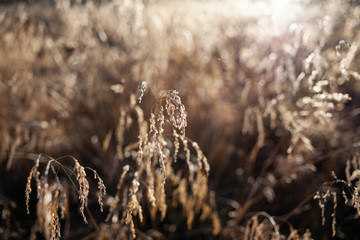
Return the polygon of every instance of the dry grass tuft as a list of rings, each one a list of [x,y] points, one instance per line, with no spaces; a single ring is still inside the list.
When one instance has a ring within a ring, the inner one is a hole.
[[[84,169],[85,168],[81,166],[77,160],[75,160],[74,172],[76,173],[76,178],[78,182],[79,186],[78,193],[79,191],[79,199],[81,204],[80,209],[80,211],[83,217],[85,223],[87,223],[87,220],[85,215],[84,212],[85,207],[87,207],[87,202],[89,191],[89,184],[86,178],[86,174]]]
[[[60,219],[65,219],[69,222],[69,194],[67,184],[63,184],[59,176],[59,170],[62,170],[65,175],[70,181],[77,192],[80,203],[80,212],[85,223],[88,223],[84,211],[88,206],[89,183],[86,177],[85,168],[81,166],[77,159],[70,157],[74,162],[74,171],[73,171],[59,162],[65,158],[54,159],[50,157],[46,157],[47,164],[43,174],[40,179],[40,160],[44,157],[40,154],[36,160],[34,166],[31,170],[27,180],[26,189],[26,199],[27,213],[30,214],[29,205],[30,193],[32,192],[31,179],[35,178],[37,190],[37,221],[32,232],[31,239],[35,239],[37,231],[43,233],[46,239],[60,239],[61,235]],[[102,200],[106,193],[105,186],[102,179],[100,177],[94,170],[90,169],[94,172],[95,179],[98,179],[99,197],[98,202],[102,211],[103,204]],[[77,187],[70,176],[74,174],[78,183],[78,187]],[[53,181],[50,179],[49,172],[51,169]]]

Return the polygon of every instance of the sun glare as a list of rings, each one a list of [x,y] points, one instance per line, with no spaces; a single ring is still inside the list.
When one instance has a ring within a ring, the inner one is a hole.
[[[301,0],[270,0],[268,1],[258,1],[256,4],[258,9],[264,14],[270,16],[271,22],[274,29],[275,33],[280,33],[287,29],[290,24],[296,22],[297,18],[300,14],[301,8]]]

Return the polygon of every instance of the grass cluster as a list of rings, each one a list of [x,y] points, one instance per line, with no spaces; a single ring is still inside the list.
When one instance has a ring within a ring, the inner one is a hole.
[[[41,0],[0,2],[0,187],[0,239],[314,239],[357,239],[360,210],[360,72],[359,51],[360,6],[356,1],[288,0],[239,1],[161,0],[105,0],[101,1]]]

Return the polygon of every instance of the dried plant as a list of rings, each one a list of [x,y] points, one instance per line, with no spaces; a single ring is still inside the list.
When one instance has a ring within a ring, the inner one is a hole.
[[[33,177],[35,179],[37,190],[37,220],[31,239],[36,238],[36,232],[42,232],[47,239],[60,239],[61,235],[60,223],[60,219],[65,219],[69,221],[69,196],[67,185],[62,183],[58,175],[58,170],[62,170],[69,179],[78,193],[80,202],[80,212],[85,223],[88,223],[84,212],[87,208],[89,191],[89,183],[86,177],[85,168],[79,164],[78,160],[72,157],[70,157],[74,162],[74,172],[59,162],[65,158],[56,159],[50,158],[47,160],[47,164],[43,176],[40,177],[39,165],[42,155],[39,155],[35,162],[34,166],[31,170],[27,180],[26,189],[26,203],[28,215],[30,214],[29,207],[29,200],[32,189],[31,181]],[[102,199],[106,193],[106,189],[103,183],[103,181],[96,172],[94,169],[88,168],[93,171],[95,176],[98,180],[99,196],[98,200],[102,211],[103,204]],[[76,177],[78,185],[77,187],[71,177],[73,173]],[[54,180],[49,179],[49,171],[52,171]],[[55,165],[58,169],[56,170]]]
[[[2,184],[0,188],[0,239],[24,238],[69,239],[151,239],[191,239],[206,238],[229,239],[319,239],[332,237],[349,238],[357,233],[357,216],[360,210],[358,187],[359,165],[356,153],[360,136],[359,119],[360,86],[359,51],[360,4],[353,0],[261,1],[210,0],[206,1],[89,0],[85,1],[59,0],[36,1],[20,0],[0,3],[0,176]],[[49,156],[74,156],[54,159]],[[25,205],[23,191],[14,191],[25,187]],[[337,174],[328,182],[333,170]],[[76,205],[80,212],[70,210]],[[348,162],[350,154],[356,156]],[[323,214],[318,213],[318,203]]]
[[[349,160],[347,161],[345,173],[346,175],[346,180],[339,179],[333,171],[333,181],[329,181],[324,183],[314,197],[314,199],[318,199],[319,206],[321,210],[322,225],[324,226],[326,222],[326,218],[325,211],[327,201],[331,199],[332,209],[331,217],[332,219],[331,223],[332,233],[332,237],[336,236],[336,215],[339,199],[343,199],[345,204],[350,206],[355,209],[358,215],[360,212],[359,188],[360,180],[360,170],[359,153],[355,152],[354,156],[353,156],[351,161]],[[341,186],[341,188],[338,187]]]
[[[136,231],[133,217],[138,215],[140,222],[143,222],[143,207],[139,204],[145,200],[148,202],[150,216],[153,221],[156,221],[156,212],[160,212],[161,220],[165,219],[168,207],[166,197],[166,183],[168,180],[174,189],[173,199],[173,204],[180,203],[185,212],[188,217],[188,228],[191,228],[195,214],[199,214],[203,206],[208,208],[207,213],[203,212],[202,219],[213,218],[215,222],[216,228],[215,234],[219,233],[218,226],[219,222],[216,218],[216,206],[213,202],[210,206],[210,197],[208,193],[207,182],[207,175],[210,169],[206,159],[197,143],[188,139],[185,135],[185,128],[187,124],[187,114],[179,96],[177,91],[173,90],[161,91],[159,99],[155,99],[155,103],[151,108],[149,122],[145,121],[144,116],[144,112],[134,100],[134,94],[129,96],[130,105],[121,114],[118,126],[121,130],[117,130],[117,139],[121,140],[117,143],[122,145],[122,140],[124,137],[119,134],[126,134],[124,119],[127,121],[136,122],[139,135],[137,141],[126,146],[117,146],[118,156],[124,156],[130,160],[134,161],[129,163],[136,169],[135,173],[131,171],[133,176],[132,182],[130,187],[123,190],[125,195],[128,190],[128,196],[126,209],[122,209],[119,200],[120,191],[126,175],[129,170],[129,165],[127,165],[119,179],[116,197],[110,206],[110,213],[107,218],[108,221],[116,211],[126,211],[124,223],[130,225],[130,229],[133,237],[136,238]],[[188,167],[188,174],[181,173],[177,174],[173,166],[180,153],[180,147],[179,138],[182,139],[183,148],[186,153],[185,163]],[[191,153],[187,142],[192,141],[192,145],[197,156],[193,161],[190,159]],[[143,82],[139,87],[140,95],[140,100],[144,96],[147,84]],[[173,130],[167,132],[165,127],[167,121]],[[168,133],[173,135],[174,143],[169,142],[170,138],[166,137]],[[133,112],[136,119],[131,120]],[[185,201],[181,196],[187,196]],[[190,192],[187,190],[191,185]],[[193,204],[188,204],[189,200]],[[163,110],[166,109],[167,115]],[[134,131],[131,127],[129,130]]]

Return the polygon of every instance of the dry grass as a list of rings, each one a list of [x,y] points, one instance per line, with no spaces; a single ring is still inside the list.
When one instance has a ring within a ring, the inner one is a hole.
[[[14,2],[0,5],[0,121],[1,181],[8,183],[0,185],[0,239],[127,239],[197,239],[202,238],[235,239],[327,239],[333,237],[344,239],[357,238],[357,217],[360,213],[359,182],[359,104],[360,100],[359,47],[360,7],[355,1],[216,1],[145,1],[78,1],[59,0],[51,1]]]

